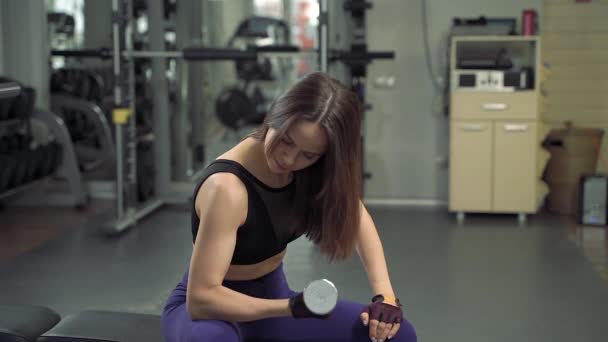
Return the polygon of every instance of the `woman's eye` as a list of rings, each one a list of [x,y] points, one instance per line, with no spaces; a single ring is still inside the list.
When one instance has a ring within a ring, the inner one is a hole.
[[[314,159],[317,156],[310,154],[306,153],[305,152],[304,157],[310,160]]]
[[[291,145],[294,144],[290,141],[284,138],[282,138],[282,142],[287,145]]]

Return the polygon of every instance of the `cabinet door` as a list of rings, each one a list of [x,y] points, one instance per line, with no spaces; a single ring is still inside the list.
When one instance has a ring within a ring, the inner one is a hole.
[[[494,130],[495,137],[494,164],[494,175],[493,212],[533,212],[535,206],[536,188],[536,153],[537,149],[536,124],[531,122],[496,122]]]
[[[449,209],[453,211],[486,212],[491,210],[492,174],[491,170],[492,158],[492,124],[488,121],[452,121],[451,125],[450,148],[450,162]]]

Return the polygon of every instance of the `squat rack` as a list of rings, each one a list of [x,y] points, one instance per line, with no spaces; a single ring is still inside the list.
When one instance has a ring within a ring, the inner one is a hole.
[[[170,145],[168,120],[166,120],[168,109],[167,99],[162,96],[154,96],[154,142],[156,173],[155,185],[165,189],[159,195],[141,204],[137,202],[137,143],[135,119],[135,59],[153,59],[152,68],[152,75],[154,86],[166,90],[165,70],[162,63],[153,63],[158,59],[181,59],[188,62],[199,61],[224,61],[257,60],[264,57],[296,57],[308,54],[317,55],[320,71],[327,72],[329,62],[341,61],[349,65],[366,65],[375,59],[394,59],[394,52],[373,52],[361,49],[346,51],[330,50],[328,46],[329,29],[328,24],[328,0],[319,0],[320,11],[319,20],[319,39],[318,50],[301,51],[297,46],[290,45],[255,47],[249,47],[245,50],[232,48],[214,48],[194,46],[177,51],[163,51],[162,28],[150,28],[152,48],[156,47],[160,50],[150,51],[134,50],[132,45],[133,31],[133,0],[112,0],[112,30],[113,44],[111,49],[106,48],[77,50],[51,50],[53,56],[112,59],[114,82],[113,96],[114,107],[112,115],[116,139],[116,218],[101,228],[103,232],[110,235],[121,233],[158,208],[171,201],[167,197],[167,185],[170,181],[170,157],[166,146]],[[163,1],[148,1],[151,18],[162,18]]]

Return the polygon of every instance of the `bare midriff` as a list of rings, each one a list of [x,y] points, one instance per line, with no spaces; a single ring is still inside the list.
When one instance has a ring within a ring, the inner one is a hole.
[[[287,250],[283,250],[283,251],[273,256],[258,263],[249,265],[230,265],[230,266],[225,276],[225,280],[250,280],[259,278],[273,271],[278,268],[283,260]]]

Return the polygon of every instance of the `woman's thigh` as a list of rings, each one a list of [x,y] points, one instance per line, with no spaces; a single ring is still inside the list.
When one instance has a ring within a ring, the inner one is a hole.
[[[287,317],[275,318],[239,324],[240,329],[246,341],[291,342],[325,341],[330,342],[354,341],[369,342],[369,327],[363,325],[360,319],[360,314],[365,306],[355,302],[340,300],[329,318],[325,319],[316,319],[312,318],[298,319]],[[404,321],[398,333],[389,341],[404,342],[415,342],[417,338],[414,329],[408,321]]]

